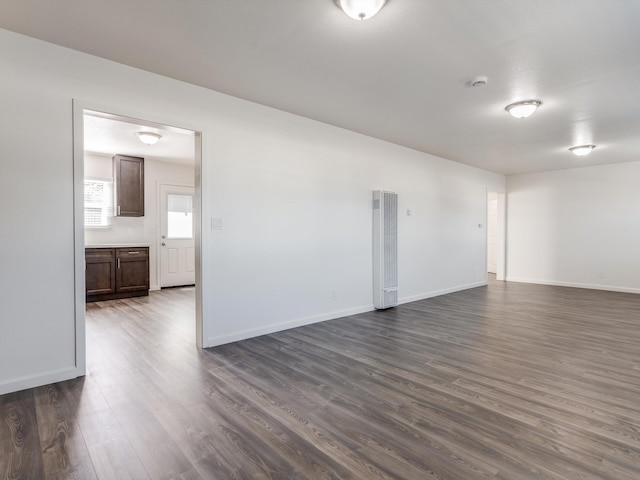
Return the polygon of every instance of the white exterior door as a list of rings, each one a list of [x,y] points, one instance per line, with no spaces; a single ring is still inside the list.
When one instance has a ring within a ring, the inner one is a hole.
[[[162,184],[159,186],[160,206],[160,244],[159,248],[160,256],[160,287],[166,287],[188,285],[195,285],[195,252],[193,218],[194,187]]]

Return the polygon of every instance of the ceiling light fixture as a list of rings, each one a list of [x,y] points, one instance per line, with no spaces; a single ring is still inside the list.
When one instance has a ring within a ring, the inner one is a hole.
[[[569,152],[570,150],[574,155],[579,156],[583,156],[587,155],[597,147],[594,145],[583,145],[581,146],[576,146],[569,148]]]
[[[376,15],[385,4],[387,0],[334,0],[337,5],[350,17],[356,20],[366,20]]]
[[[486,86],[488,82],[488,78],[485,76],[478,76],[468,82],[468,86],[469,85],[476,88]]]
[[[504,109],[508,112],[515,118],[524,118],[528,117],[533,114],[542,103],[541,101],[535,100],[529,100],[525,101],[517,102],[509,105]]]
[[[155,133],[149,132],[136,132],[136,134],[141,142],[147,145],[153,145],[157,143],[160,139],[161,135]]]

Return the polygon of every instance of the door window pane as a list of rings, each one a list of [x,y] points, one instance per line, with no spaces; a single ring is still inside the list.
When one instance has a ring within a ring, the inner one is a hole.
[[[180,238],[189,239],[193,238],[193,195],[171,194],[167,194],[167,238]]]

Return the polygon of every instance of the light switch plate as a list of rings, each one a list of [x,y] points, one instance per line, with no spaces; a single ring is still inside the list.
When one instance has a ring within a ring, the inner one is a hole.
[[[222,230],[223,228],[223,222],[221,217],[211,217],[211,230]]]

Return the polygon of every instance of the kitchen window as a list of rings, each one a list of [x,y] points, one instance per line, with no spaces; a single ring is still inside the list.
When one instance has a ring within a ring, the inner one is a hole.
[[[85,178],[84,183],[84,224],[85,228],[101,228],[110,226],[113,215],[113,183],[111,179],[105,179]]]

